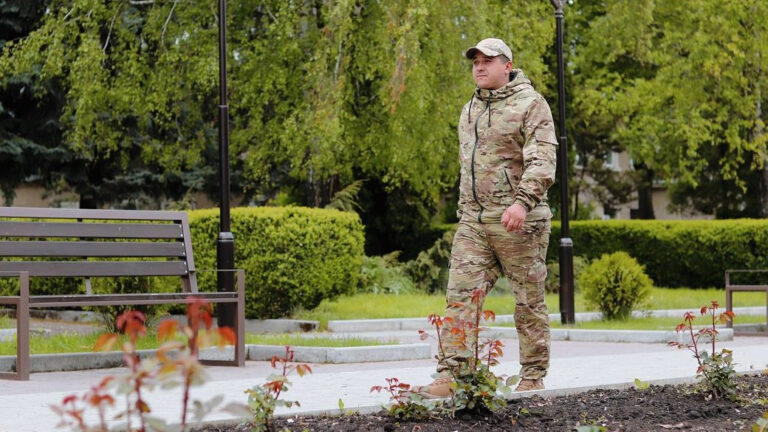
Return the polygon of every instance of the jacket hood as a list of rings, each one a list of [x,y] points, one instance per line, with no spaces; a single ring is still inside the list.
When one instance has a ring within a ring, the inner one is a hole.
[[[512,79],[506,84],[500,88],[495,90],[483,89],[476,87],[472,98],[469,104],[469,111],[466,122],[471,123],[471,113],[473,104],[476,98],[482,103],[486,103],[490,108],[490,103],[505,99],[517,93],[528,90],[533,90],[530,80],[525,75],[521,69],[513,69],[510,74]],[[491,118],[492,110],[488,109],[488,126],[491,127]]]
[[[504,99],[518,92],[529,89],[532,90],[533,88],[530,81],[520,69],[513,69],[510,74],[512,78],[510,82],[498,89],[492,90],[476,87],[474,96],[484,101],[489,101],[493,102]]]

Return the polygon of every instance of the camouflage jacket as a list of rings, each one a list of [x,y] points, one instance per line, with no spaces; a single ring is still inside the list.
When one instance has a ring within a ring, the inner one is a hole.
[[[458,126],[460,145],[460,191],[458,216],[475,220],[484,223],[499,222],[505,209],[516,202],[521,204],[529,211],[525,220],[540,220],[552,218],[545,193],[554,181],[556,165],[556,148],[557,144],[551,112],[548,103],[532,86],[521,70],[515,69],[510,83],[497,90],[476,89],[472,99],[463,107]]]

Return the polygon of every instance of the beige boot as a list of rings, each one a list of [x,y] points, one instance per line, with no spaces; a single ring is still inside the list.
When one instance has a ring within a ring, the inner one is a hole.
[[[543,390],[544,388],[543,379],[522,379],[514,391],[524,391]]]
[[[426,399],[431,399],[446,398],[451,396],[453,392],[453,379],[450,377],[440,377],[435,379],[432,383],[422,386],[416,386],[412,387],[411,392],[420,396]]]

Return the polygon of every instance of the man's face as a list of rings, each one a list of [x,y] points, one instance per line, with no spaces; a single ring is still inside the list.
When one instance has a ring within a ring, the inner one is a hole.
[[[509,82],[509,73],[513,70],[512,62],[504,63],[501,56],[495,57],[489,57],[478,51],[473,60],[473,69],[472,67],[473,79],[479,88],[495,90],[503,86]]]

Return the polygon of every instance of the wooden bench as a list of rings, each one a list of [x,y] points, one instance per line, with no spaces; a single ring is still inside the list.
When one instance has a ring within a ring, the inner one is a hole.
[[[732,284],[731,281],[731,274],[738,273],[768,273],[768,270],[726,270],[725,275],[726,299],[726,310],[731,312],[733,308],[732,299],[733,292],[739,291],[740,292],[766,292],[766,334],[768,334],[768,284],[764,285],[754,285]],[[732,328],[732,323],[730,320],[727,324],[727,328]]]
[[[0,305],[12,305],[16,306],[17,330],[17,351],[15,373],[0,373],[0,378],[28,380],[30,371],[29,344],[29,308],[119,305],[183,304],[195,298],[212,303],[235,303],[236,341],[233,360],[207,360],[202,363],[242,367],[245,363],[244,336],[244,270],[221,270],[236,273],[237,286],[234,292],[199,292],[192,250],[192,240],[186,212],[164,211],[55,209],[40,208],[0,207],[0,277],[19,278],[20,295],[0,297]],[[151,276],[180,276],[181,292],[169,292],[122,294],[100,294],[92,292],[90,279],[96,277],[146,277]],[[29,280],[35,277],[85,278],[85,294],[49,295],[29,295]]]

